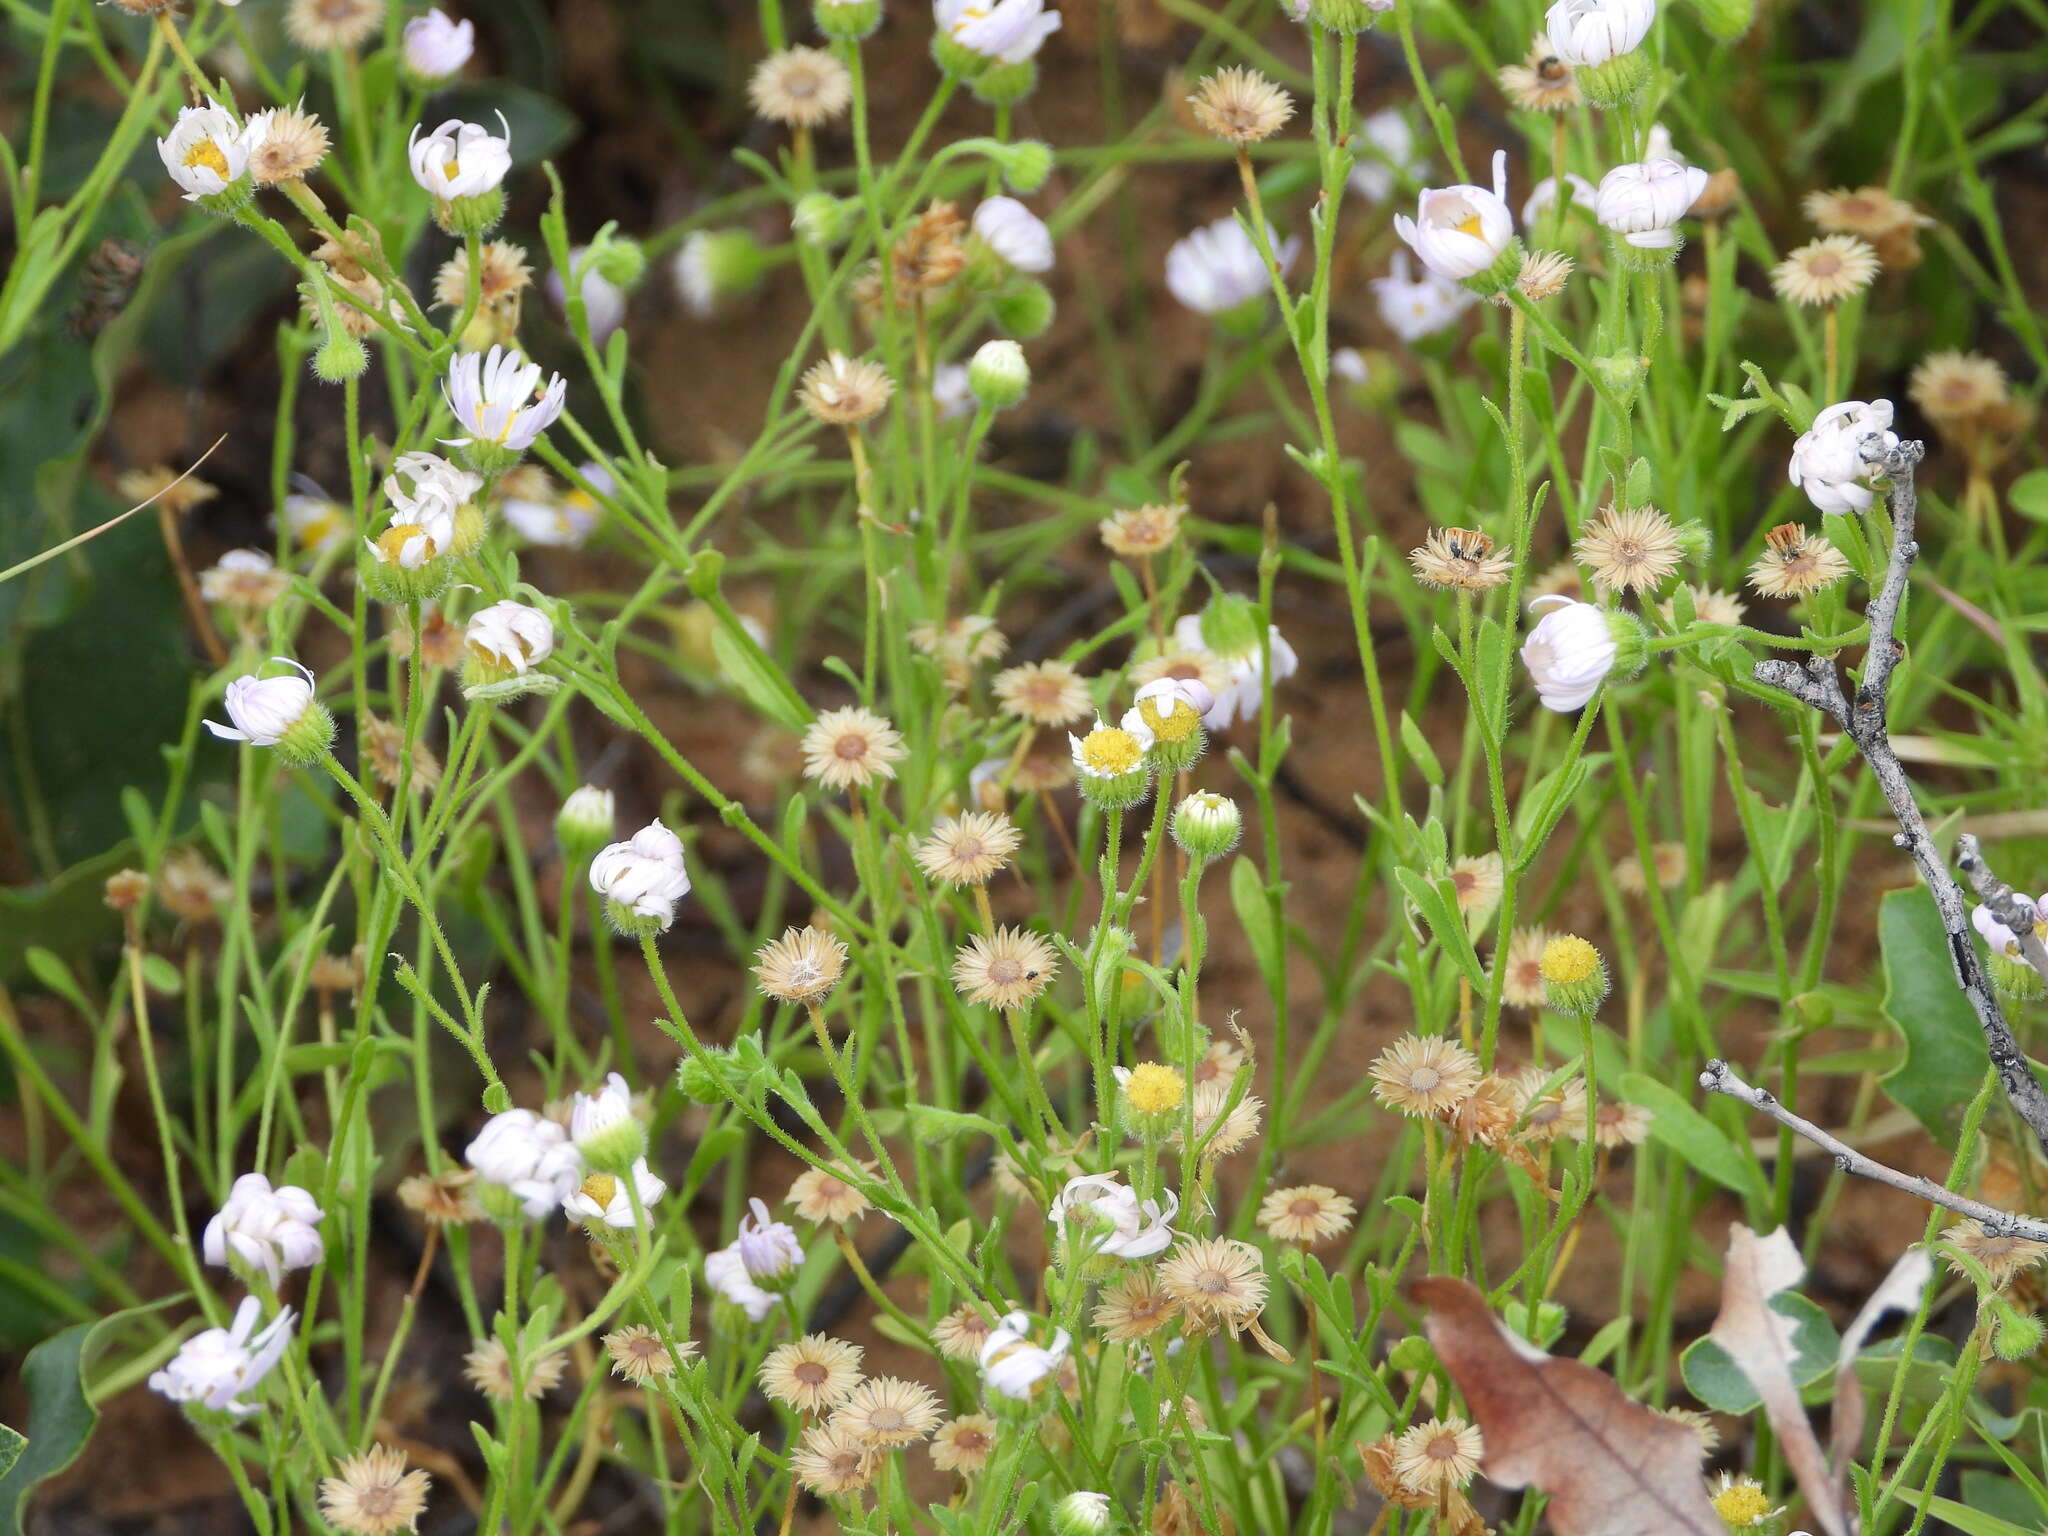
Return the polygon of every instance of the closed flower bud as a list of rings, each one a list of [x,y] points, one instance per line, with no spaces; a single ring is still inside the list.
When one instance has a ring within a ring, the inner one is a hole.
[[[1171,826],[1172,834],[1178,844],[1191,858],[1213,861],[1229,853],[1238,841],[1242,830],[1242,813],[1234,801],[1212,792],[1201,791],[1186,796],[1175,809]]]
[[[565,800],[555,819],[556,834],[564,849],[572,858],[581,859],[611,840],[615,825],[615,798],[611,790],[585,784],[572,792]]]
[[[870,35],[879,23],[881,12],[881,0],[815,0],[813,16],[820,32],[827,38],[858,41]]]
[[[1016,405],[1024,398],[1030,384],[1030,371],[1021,346],[1014,340],[999,339],[986,342],[978,349],[969,363],[968,376],[969,387],[977,403],[990,410],[1004,410]]]
[[[1539,972],[1544,984],[1546,1005],[1555,1011],[1574,1016],[1589,1016],[1597,1011],[1608,990],[1609,982],[1603,959],[1593,944],[1575,935],[1561,935],[1547,944],[1539,960]]]
[[[408,22],[403,33],[402,55],[406,73],[417,83],[431,85],[450,79],[461,71],[474,53],[474,24],[467,20],[456,20],[435,8]]]
[[[1030,281],[1012,286],[989,300],[989,310],[996,326],[1012,337],[1028,339],[1043,332],[1053,321],[1056,306],[1051,292],[1042,282]]]
[[[466,628],[463,679],[465,697],[473,700],[505,698],[525,693],[551,691],[558,680],[540,675],[533,670],[551,654],[555,639],[553,622],[542,610],[505,599],[473,614]]]
[[[1054,265],[1054,247],[1049,229],[1031,210],[1015,198],[999,196],[986,199],[977,207],[971,222],[972,232],[1011,269],[1029,274],[1043,274]]]
[[[1650,63],[1638,50],[1656,14],[1656,0],[1556,0],[1545,15],[1545,31],[1559,60],[1575,69],[1577,82],[1585,97],[1596,106],[1613,107],[1636,97],[1649,81]]]
[[[1102,1536],[1113,1529],[1115,1522],[1107,1495],[1099,1492],[1076,1491],[1065,1496],[1053,1507],[1051,1523],[1055,1536]]]
[[[1307,17],[1324,30],[1334,33],[1358,33],[1366,30],[1372,25],[1376,15],[1393,9],[1394,0],[1306,0]]]
[[[835,249],[847,239],[860,212],[858,203],[852,200],[839,198],[822,191],[811,191],[798,198],[792,209],[791,222],[792,231],[801,243],[825,250]]]
[[[265,1175],[251,1172],[237,1178],[222,1209],[208,1222],[202,1236],[202,1253],[208,1264],[233,1267],[247,1274],[261,1273],[274,1288],[285,1272],[319,1265],[325,1254],[319,1227],[324,1213],[307,1190],[293,1185],[273,1186]]]
[[[225,726],[208,719],[204,724],[218,738],[275,748],[288,763],[311,763],[323,757],[332,743],[335,729],[331,714],[314,698],[314,674],[290,657],[271,658],[296,669],[300,676],[261,678],[251,673],[229,682],[223,702],[232,724]]]
[[[1850,513],[1866,510],[1874,499],[1868,481],[1882,472],[1884,457],[1898,446],[1899,439],[1891,429],[1894,408],[1888,399],[1867,402],[1850,400],[1831,405],[1817,414],[1810,429],[1796,440],[1788,468],[1789,482],[1802,488],[1814,506],[1822,512]]]
[[[1706,30],[1720,41],[1733,41],[1743,36],[1754,21],[1756,10],[1756,0],[1692,0]]]
[[[1506,151],[1495,151],[1492,190],[1467,183],[1425,190],[1419,195],[1416,216],[1396,215],[1395,230],[1430,271],[1445,279],[1464,283],[1475,292],[1497,293],[1514,281],[1523,257],[1514,236],[1514,219],[1507,202]]]
[[[571,1111],[570,1136],[587,1166],[597,1171],[623,1175],[646,1153],[648,1135],[634,1111],[631,1091],[622,1075],[614,1071],[608,1076],[605,1086],[594,1094],[577,1094]]]
[[[747,230],[736,228],[714,231],[696,231],[686,238],[673,261],[672,274],[687,307],[700,317],[712,314],[724,303],[753,292],[768,269],[767,253]]]
[[[327,335],[315,353],[312,365],[315,376],[325,383],[334,384],[360,377],[369,367],[369,354],[363,343],[343,330],[335,330]]]
[[[1027,195],[1039,190],[1049,176],[1053,158],[1050,146],[1039,140],[1016,140],[987,148],[985,152],[1001,171],[1006,185],[1014,192]]]
[[[607,917],[622,934],[636,937],[663,931],[673,922],[675,906],[691,889],[681,839],[657,820],[627,839],[607,846],[591,861],[590,880],[593,890],[607,898]]]
[[[1639,623],[1628,616],[1554,593],[1537,598],[1530,605],[1532,611],[1547,607],[1551,609],[1532,627],[1520,653],[1545,708],[1568,713],[1588,704],[1616,666],[1631,662],[1624,675],[1642,662],[1645,645]],[[1623,658],[1625,645],[1633,655]]]
[[[1680,240],[1675,228],[1707,185],[1708,172],[1673,159],[1661,157],[1615,167],[1604,175],[1595,193],[1594,210],[1599,223],[1622,238],[1624,256],[1636,265],[1662,265],[1674,257]],[[1629,258],[1630,251],[1652,253],[1644,257]]]
[[[508,1221],[522,1214],[526,1220],[542,1220],[559,1208],[584,1180],[582,1157],[561,1124],[527,1109],[510,1109],[492,1117],[466,1149],[463,1159],[481,1180],[480,1200],[495,1220]]]

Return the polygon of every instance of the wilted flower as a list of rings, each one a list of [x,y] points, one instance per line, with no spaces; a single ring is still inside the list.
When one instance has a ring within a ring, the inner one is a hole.
[[[1654,591],[1678,568],[1682,553],[1679,537],[1669,518],[1653,505],[1623,509],[1610,505],[1583,529],[1575,551],[1580,562],[1588,567],[1594,584],[1606,592]]]
[[[151,1389],[177,1403],[197,1403],[211,1411],[246,1416],[258,1411],[255,1405],[240,1400],[260,1384],[289,1347],[294,1319],[291,1308],[283,1308],[259,1331],[261,1304],[252,1296],[242,1298],[229,1328],[206,1328],[185,1341],[168,1364],[148,1377]]]
[[[861,1380],[862,1348],[829,1335],[812,1333],[778,1346],[764,1359],[757,1378],[765,1395],[802,1414],[820,1414],[836,1407],[846,1399]]]
[[[916,862],[929,878],[953,887],[983,884],[1007,864],[1022,841],[1022,834],[1005,816],[991,813],[970,813],[941,821],[915,851]]]
[[[1796,523],[1773,526],[1765,535],[1765,547],[1748,575],[1748,583],[1761,594],[1770,597],[1803,598],[1832,585],[1850,573],[1847,559],[1826,536],[1810,532]]]
[[[1429,586],[1444,589],[1456,588],[1473,591],[1487,591],[1506,583],[1513,570],[1513,561],[1505,554],[1496,554],[1494,540],[1482,531],[1457,528],[1431,529],[1423,545],[1410,551],[1410,563],[1418,580]]]
[[[289,586],[289,577],[278,570],[269,554],[253,549],[235,549],[223,554],[215,565],[199,574],[199,586],[202,597],[207,601],[224,605],[245,616],[255,614],[269,607]]]
[[[806,371],[799,385],[798,399],[805,409],[822,423],[850,426],[871,419],[885,408],[893,392],[893,384],[882,365],[865,359],[854,359],[835,351]]]
[[[353,49],[365,43],[381,29],[385,12],[385,0],[291,0],[286,11],[286,30],[296,44],[308,52],[323,52],[333,49]]]
[[[1378,1055],[1370,1069],[1375,1094],[1382,1103],[1418,1118],[1432,1118],[1456,1107],[1476,1089],[1481,1076],[1477,1057],[1456,1042],[1440,1036],[1423,1037],[1410,1033],[1402,1036]]]
[[[317,116],[304,111],[302,106],[266,109],[251,116],[245,134],[248,170],[256,185],[276,185],[303,179],[323,161],[329,149],[329,133]]]
[[[2048,1257],[2048,1244],[2011,1234],[2000,1234],[1981,1221],[1966,1219],[1947,1229],[1942,1238],[1943,1244],[1976,1261],[1989,1275],[1993,1283],[2001,1288]],[[1967,1275],[1967,1270],[1950,1257],[1949,1266],[1958,1275]]]
[[[1205,77],[1188,99],[1197,123],[1215,138],[1241,145],[1259,142],[1278,132],[1295,110],[1289,93],[1255,70],[1232,66]]]
[[[1342,1235],[1352,1224],[1356,1211],[1354,1201],[1319,1183],[1269,1190],[1260,1205],[1255,1219],[1269,1237],[1306,1246]]]
[[[807,1429],[789,1460],[791,1469],[799,1484],[816,1494],[832,1498],[863,1488],[872,1482],[878,1455],[835,1420]]]
[[[321,1479],[319,1498],[321,1514],[329,1525],[352,1536],[390,1536],[397,1531],[413,1531],[424,1509],[431,1480],[426,1470],[408,1470],[405,1453],[380,1443],[363,1454],[346,1457],[337,1464],[335,1475]]]
[[[1866,289],[1878,274],[1880,264],[1875,250],[1866,242],[1852,235],[1828,235],[1793,250],[1771,270],[1773,287],[1781,297],[1802,305],[1832,305]]]
[[[876,1377],[859,1383],[835,1412],[832,1424],[862,1444],[879,1449],[912,1443],[925,1437],[944,1415],[935,1394],[923,1384],[894,1377]]]
[[[437,1174],[418,1174],[402,1180],[396,1189],[400,1202],[418,1215],[430,1228],[464,1225],[481,1219],[484,1213],[471,1189],[479,1176],[471,1169],[449,1168]]]
[[[860,707],[847,707],[819,714],[802,737],[805,776],[838,790],[863,787],[877,779],[892,779],[895,773],[894,764],[905,756],[901,735],[887,721]]]
[[[1133,1265],[1101,1288],[1092,1321],[1108,1342],[1133,1342],[1147,1337],[1173,1321],[1179,1315],[1180,1305],[1161,1287],[1155,1270]]]
[[[504,1343],[494,1337],[478,1341],[465,1356],[463,1375],[477,1391],[497,1401],[510,1401],[517,1398],[536,1402],[560,1383],[567,1367],[567,1354],[558,1350],[524,1360],[522,1373],[515,1377],[511,1356]]]
[[[990,935],[975,935],[959,948],[951,971],[957,988],[968,1001],[1007,1011],[1021,1009],[1042,993],[1059,971],[1055,949],[1044,938],[1024,930],[1004,926]]]
[[[847,1177],[828,1169],[812,1167],[806,1170],[793,1181],[786,1198],[801,1219],[820,1224],[828,1223],[844,1225],[857,1221],[870,1207],[867,1197]]]
[[[1498,72],[1499,83],[1511,101],[1525,111],[1560,112],[1578,104],[1583,100],[1572,66],[1561,57],[1545,33],[1537,33],[1523,63],[1502,66]],[[1525,211],[1524,223],[1530,222]]]
[[[1883,458],[1898,446],[1898,437],[1891,429],[1894,408],[1888,399],[1868,402],[1848,400],[1825,407],[1815,418],[1811,428],[1796,440],[1788,467],[1788,480],[1802,488],[1818,511],[1844,513],[1865,511],[1874,499],[1867,479],[1881,472]]]
[[[929,1452],[936,1468],[969,1476],[983,1469],[994,1449],[997,1432],[996,1422],[985,1414],[960,1415],[941,1424],[934,1433]]]
[[[1093,704],[1084,682],[1070,665],[1059,661],[1025,663],[998,673],[993,680],[993,692],[1002,710],[1033,725],[1059,727],[1087,716]]]
[[[1224,1237],[1185,1240],[1158,1266],[1159,1283],[1167,1295],[1177,1302],[1190,1322],[1209,1329],[1226,1328],[1233,1331],[1254,1325],[1266,1298],[1267,1280],[1260,1251],[1248,1243]]]
[[[1112,1173],[1079,1176],[1068,1181],[1049,1208],[1047,1222],[1064,1230],[1071,1221],[1080,1237],[1082,1254],[1128,1259],[1144,1259],[1165,1250],[1172,1242],[1171,1224],[1179,1210],[1178,1196],[1171,1190],[1163,1190],[1164,1201],[1141,1199]]]
[[[852,100],[852,79],[843,62],[826,50],[798,45],[768,55],[755,68],[749,80],[748,95],[758,115],[771,121],[807,129],[817,127],[843,114]]]
[[[846,945],[831,934],[808,925],[802,929],[786,928],[781,937],[763,946],[756,954],[755,974],[763,992],[782,1001],[813,1003],[829,994],[842,978],[847,958]]]
[[[1454,1415],[1447,1418],[1434,1418],[1412,1427],[1397,1438],[1394,1447],[1394,1471],[1404,1482],[1419,1490],[1436,1493],[1465,1486],[1478,1469],[1484,1453],[1481,1431]]]
[[[634,1323],[605,1334],[603,1341],[615,1374],[632,1383],[640,1384],[672,1375],[680,1362],[678,1355],[685,1361],[696,1353],[695,1345],[688,1341],[678,1341],[677,1349],[673,1351],[654,1328]]]
[[[993,1393],[1013,1399],[1028,1399],[1037,1383],[1058,1371],[1072,1340],[1067,1329],[1057,1329],[1049,1345],[1041,1346],[1030,1342],[1031,1320],[1023,1311],[1007,1313],[984,1341],[978,1358],[985,1384]]]

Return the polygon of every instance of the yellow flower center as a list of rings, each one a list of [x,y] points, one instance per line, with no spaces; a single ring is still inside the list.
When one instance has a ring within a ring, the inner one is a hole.
[[[1546,981],[1556,984],[1568,985],[1583,981],[1592,976],[1599,967],[1598,951],[1587,941],[1572,934],[1551,940],[1544,950],[1539,965],[1539,972]]]
[[[1712,1502],[1715,1511],[1726,1524],[1738,1528],[1756,1524],[1768,1514],[1769,1506],[1761,1488],[1753,1484],[1734,1484],[1714,1496]]]
[[[204,167],[212,171],[224,181],[229,179],[229,165],[223,150],[210,138],[201,138],[191,145],[186,152],[183,163],[187,168]]]
[[[1101,775],[1121,775],[1135,770],[1142,761],[1142,751],[1134,735],[1115,727],[1100,727],[1090,732],[1081,745],[1081,757],[1084,765],[1090,772]]]
[[[1163,1114],[1179,1106],[1184,1096],[1185,1086],[1183,1077],[1177,1070],[1159,1063],[1143,1063],[1133,1070],[1123,1086],[1125,1098],[1135,1112],[1147,1115]]]
[[[602,1207],[609,1207],[617,1192],[617,1179],[612,1175],[604,1173],[592,1173],[583,1181],[581,1192]]]
[[[400,563],[405,545],[415,538],[423,538],[427,547],[427,557],[431,558],[438,553],[431,538],[425,535],[423,528],[413,524],[398,524],[392,526],[376,540],[376,546],[383,561],[387,563]]]
[[[1183,699],[1173,699],[1171,709],[1162,713],[1159,698],[1148,698],[1139,705],[1141,717],[1161,740],[1177,743],[1188,739],[1200,726],[1202,717]]]
[[[442,171],[445,180],[452,181],[456,179],[460,173],[459,157],[452,156],[442,165]]]
[[[1478,212],[1473,212],[1455,226],[1458,231],[1476,239],[1483,238],[1482,231],[1483,226],[1481,217]]]

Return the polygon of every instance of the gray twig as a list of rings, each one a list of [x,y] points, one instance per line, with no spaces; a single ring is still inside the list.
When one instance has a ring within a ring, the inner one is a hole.
[[[1906,772],[1888,737],[1887,707],[1890,682],[1906,648],[1898,633],[1911,567],[1917,555],[1915,469],[1924,451],[1922,443],[1904,440],[1883,456],[1883,471],[1891,483],[1892,545],[1884,577],[1866,613],[1870,633],[1866,658],[1853,698],[1846,697],[1834,662],[1815,655],[1802,667],[1783,659],[1760,660],[1753,669],[1755,679],[1813,707],[1834,720],[1866,762],[1900,828],[1893,842],[1911,855],[1941,914],[1956,982],[1973,1008],[2007,1100],[2048,1150],[2048,1094],[2034,1076],[2005,1019],[1970,932],[1964,895],[1931,839]]]
[[[1981,903],[2014,934],[2022,957],[2044,980],[2048,980],[2048,948],[2037,934],[2035,925],[2043,915],[2039,904],[1997,877],[1983,856],[1978,838],[1965,832],[1957,840],[1957,863],[1968,878]]]
[[[1998,1236],[2015,1236],[2048,1244],[2048,1221],[2013,1214],[1955,1193],[1923,1177],[1904,1174],[1870,1158],[1785,1107],[1772,1093],[1745,1082],[1725,1061],[1711,1060],[1698,1078],[1702,1088],[1742,1101],[1828,1151],[1840,1171],[1870,1179],[1976,1220]]]

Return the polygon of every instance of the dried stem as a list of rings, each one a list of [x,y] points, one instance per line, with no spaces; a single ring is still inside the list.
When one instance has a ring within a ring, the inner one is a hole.
[[[2021,956],[2044,980],[2048,980],[2048,949],[2036,932],[2036,925],[2044,915],[2037,903],[1997,877],[1983,857],[1976,835],[1964,833],[1957,839],[1957,861],[1982,904],[1990,909],[1993,917],[2010,929],[2016,938]]]
[[[2034,1077],[2005,1019],[1970,934],[1963,892],[1931,840],[1908,776],[1890,741],[1887,718],[1889,684],[1906,648],[1898,630],[1912,564],[1917,556],[1915,472],[1924,445],[1908,440],[1885,453],[1881,467],[1891,483],[1892,545],[1884,578],[1867,612],[1869,637],[1865,663],[1852,700],[1846,697],[1834,661],[1816,654],[1801,666],[1783,658],[1759,661],[1752,670],[1755,679],[1811,706],[1835,721],[1865,760],[1900,828],[1893,841],[1912,856],[1941,914],[1956,981],[1972,1006],[2006,1097],[2042,1144],[2048,1149],[2048,1094]],[[1972,844],[1964,853],[1982,863]]]
[[[2016,1215],[1961,1196],[1923,1177],[1908,1175],[1876,1162],[1784,1106],[1771,1092],[1748,1084],[1722,1060],[1711,1060],[1698,1078],[1702,1088],[1740,1100],[1829,1152],[1840,1171],[1870,1179],[1981,1222],[1987,1229],[2001,1236],[2015,1236],[2038,1242],[2048,1242],[2048,1221]]]

